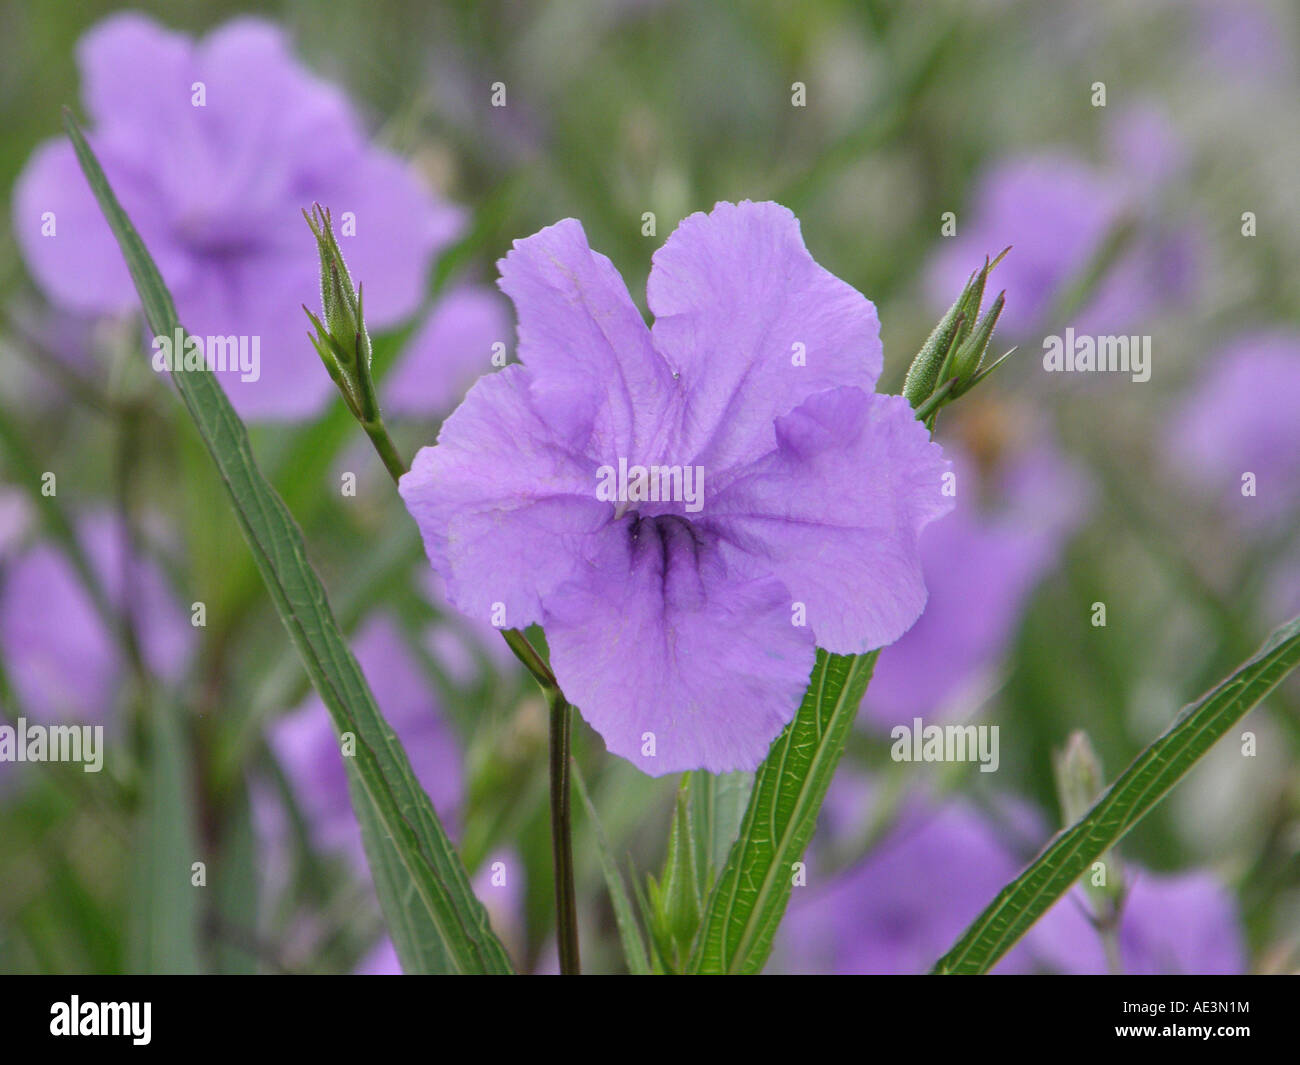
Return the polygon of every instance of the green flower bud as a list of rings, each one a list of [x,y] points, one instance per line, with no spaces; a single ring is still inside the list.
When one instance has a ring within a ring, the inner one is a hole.
[[[989,371],[980,372],[980,367],[1005,301],[1005,293],[1001,293],[981,319],[980,313],[988,275],[1008,252],[1008,248],[970,275],[962,291],[927,339],[909,367],[902,393],[917,413],[917,418],[931,424],[939,408],[969,389]]]
[[[961,322],[962,309],[975,280],[976,274],[972,274],[962,292],[931,333],[912,362],[905,379],[902,394],[915,410],[930,397],[938,383],[939,372],[952,346]]]
[[[689,959],[694,939],[702,918],[703,902],[700,893],[700,877],[692,835],[687,781],[685,777],[679,790],[671,829],[666,862],[660,882],[648,877],[650,908],[649,922],[656,949],[672,971],[681,971]]]
[[[940,375],[941,380],[952,378],[956,381],[950,397],[955,398],[966,392],[974,382],[998,319],[1005,304],[1005,292],[1001,292],[997,297],[976,328],[969,336],[951,351],[947,365]]]
[[[354,288],[352,279],[334,234],[329,210],[316,203],[310,213],[304,210],[303,215],[316,240],[320,263],[320,280],[322,313],[320,317],[303,307],[316,333],[309,336],[327,371],[340,389],[352,412],[363,421],[371,421],[375,414],[372,388],[370,383],[371,345],[364,321],[363,298],[360,287]]]
[[[1075,731],[1069,736],[1064,750],[1056,753],[1053,760],[1058,793],[1064,821],[1067,825],[1073,824],[1083,817],[1102,793],[1102,770],[1100,762],[1086,734],[1082,731]]]

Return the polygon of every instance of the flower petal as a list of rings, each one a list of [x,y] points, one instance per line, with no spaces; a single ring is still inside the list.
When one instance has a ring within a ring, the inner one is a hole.
[[[510,366],[479,381],[443,427],[435,447],[421,449],[398,490],[421,530],[430,561],[446,582],[449,599],[468,616],[508,627],[521,627],[542,620],[540,600],[582,566],[596,531],[610,519],[611,506],[596,499],[596,466],[563,444],[530,406],[528,374],[522,366]]]
[[[440,818],[455,832],[464,795],[462,757],[456,739],[396,623],[385,613],[372,616],[352,639],[353,651],[370,684],[376,703],[408,752],[421,787],[427,792]],[[361,837],[350,799],[344,760],[340,756],[340,745],[324,703],[313,693],[300,707],[273,723],[267,740],[294,788],[314,844],[323,850],[344,852],[362,870],[366,866]]]
[[[435,257],[465,230],[465,212],[460,208],[432,197],[406,162],[380,150],[370,150],[350,164],[344,172],[331,174],[313,187],[313,199],[329,205],[340,232],[340,246],[353,279],[363,287],[365,316],[372,330],[395,326],[417,312],[427,290],[428,274]],[[355,233],[341,229],[344,211],[355,215]]]
[[[863,704],[865,719],[885,729],[921,714],[934,721],[967,704],[961,697],[1000,661],[1033,587],[1054,564],[1063,543],[1076,526],[1086,507],[1089,488],[1081,474],[1056,450],[1049,437],[1033,438],[1032,450],[1010,457],[992,492],[999,506],[988,507],[975,463],[949,442],[943,446],[952,461],[956,488],[955,511],[925,530],[919,541],[928,595],[925,611],[907,633],[880,656]]]
[[[174,291],[178,313],[188,333],[196,337],[246,337],[251,362],[253,338],[257,338],[258,364],[247,372],[232,365],[217,375],[236,410],[245,419],[278,419],[306,417],[319,410],[335,389],[308,338],[309,324],[300,306],[314,302],[313,292],[318,292],[319,264],[312,255],[248,252],[219,269],[205,269],[201,280]],[[289,308],[297,309],[297,315],[288,313]]]
[[[668,414],[675,388],[670,368],[654,350],[648,330],[613,263],[590,248],[580,222],[568,218],[514,243],[513,250],[499,263],[501,287],[515,303],[518,314],[518,356],[533,374],[532,393],[537,410],[564,432],[588,438],[587,453],[611,463],[624,456],[632,463],[654,456],[653,448],[666,434]]]
[[[797,218],[780,204],[745,202],[738,205],[720,202],[709,214],[697,213],[685,219],[654,256],[648,287],[648,303],[656,318],[653,331],[655,345],[679,375],[686,406],[682,431],[684,455],[716,475],[736,464],[754,460],[775,446],[773,421],[816,392],[845,384],[871,391],[881,370],[883,357],[875,308],[864,296],[815,262],[804,245]]]
[[[116,313],[136,306],[136,293],[120,249],[91,192],[68,141],[52,140],[39,147],[14,184],[13,230],[29,270],[42,289],[66,309],[85,314]],[[95,135],[90,138],[122,204],[149,247],[169,285],[187,280],[193,272],[186,257],[175,249],[161,216],[154,191],[147,178],[141,178]]]
[[[141,134],[168,128],[190,107],[193,42],[183,34],[166,29],[155,20],[136,12],[122,12],[109,16],[90,28],[77,44],[77,59],[83,87],[82,96],[92,121],[98,125],[126,124],[134,126]],[[153,146],[160,147],[163,139],[157,140]]]
[[[783,727],[793,718],[813,667],[815,651],[809,630],[791,624],[789,594],[777,579],[753,578],[730,569],[716,549],[679,516],[632,517],[609,527],[601,536],[601,552],[578,578],[548,598],[546,628],[553,668],[564,692],[605,740],[607,748],[654,776],[697,768],[718,772],[756,768]]]
[[[926,598],[918,548],[918,534],[927,523],[951,509],[952,499],[942,496],[942,475],[949,465],[903,398],[841,387],[815,395],[776,423],[777,449],[735,479],[706,505],[706,524],[720,532],[727,557],[750,556],[751,565],[766,565],[789,589],[793,599],[806,605],[808,622],[819,646],[836,653],[859,653],[894,642],[919,617]]]

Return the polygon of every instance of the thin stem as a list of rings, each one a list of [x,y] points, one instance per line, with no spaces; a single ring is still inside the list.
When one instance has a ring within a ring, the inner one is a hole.
[[[580,975],[579,940],[576,905],[571,824],[570,744],[571,740],[570,706],[557,687],[547,693],[550,712],[550,794],[552,845],[556,901],[557,941],[561,973],[565,975]]]
[[[517,629],[502,629],[501,633],[504,640],[541,687],[549,708],[550,720],[550,746],[549,759],[552,844],[556,900],[557,941],[562,975],[580,974],[579,944],[571,824],[571,789],[569,768],[571,753],[571,708],[548,665],[523,632]],[[377,410],[373,419],[361,423],[396,484],[407,470]]]
[[[1111,975],[1123,975],[1124,971],[1118,936],[1118,928],[1110,927],[1100,931],[1107,966]]]
[[[407,467],[399,455],[393,442],[381,420],[361,423],[395,484],[399,482]]]

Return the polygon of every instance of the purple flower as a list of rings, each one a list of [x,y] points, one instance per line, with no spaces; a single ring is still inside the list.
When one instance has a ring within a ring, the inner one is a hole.
[[[1173,419],[1165,450],[1187,484],[1225,508],[1245,527],[1259,527],[1289,519],[1300,506],[1300,333],[1278,330],[1239,336],[1211,359],[1205,373]],[[1253,474],[1253,485],[1242,479]]]
[[[116,636],[108,627],[71,561],[51,542],[40,541],[7,564],[0,589],[0,648],[22,711],[40,720],[105,721],[127,667]],[[129,552],[121,522],[109,513],[86,516],[76,529],[80,544],[114,611],[128,612],[147,668],[166,680],[175,682],[185,670],[194,641],[194,630],[157,567]]]
[[[456,816],[462,797],[462,758],[457,742],[443,719],[428,682],[394,622],[384,614],[371,618],[354,640],[353,649],[383,715],[403,743],[416,774],[441,818],[449,822]],[[352,809],[340,745],[325,707],[314,694],[306,703],[271,726],[267,739],[295,790],[315,846],[321,850],[342,852],[361,870],[366,867],[359,829]],[[269,823],[265,834],[275,837],[279,830]]]
[[[481,681],[484,673],[508,675],[518,663],[512,652],[501,638],[499,630],[483,619],[464,616],[449,605],[443,580],[436,570],[426,567],[419,582],[423,597],[441,616],[429,632],[426,647],[445,671],[451,683],[461,689],[468,690]]]
[[[945,241],[927,271],[927,291],[934,306],[944,310],[964,284],[974,261],[1010,245],[1014,251],[996,268],[994,284],[1008,292],[998,329],[1015,338],[1031,337],[1037,331],[1071,325],[1084,334],[1124,334],[1152,312],[1184,302],[1197,286],[1200,237],[1184,223],[1171,230],[1154,217],[1153,193],[1180,165],[1179,145],[1159,114],[1148,107],[1123,113],[1109,131],[1116,156],[1108,167],[1095,167],[1064,151],[1046,151],[1013,158],[995,166],[980,179],[970,210],[959,218],[957,235]],[[1117,227],[1126,222],[1138,224],[1134,237],[1068,322],[1047,321],[1056,303],[1090,268]]]
[[[1079,519],[1086,491],[1080,475],[1045,438],[1035,441],[1035,449],[1011,458],[995,479],[994,491],[981,493],[979,471],[961,451],[944,444],[956,472],[956,504],[954,512],[927,528],[919,545],[929,598],[924,614],[899,641],[882,653],[863,704],[870,722],[887,728],[917,716],[940,717],[999,661],[1032,589],[1055,561],[1063,542]],[[991,493],[997,505],[980,500]]]
[[[946,307],[965,282],[974,262],[1011,244],[1013,251],[996,269],[992,283],[1008,292],[1006,304],[998,328],[1011,336],[1025,337],[1039,327],[1063,288],[1086,268],[1119,216],[1124,199],[1118,183],[1068,154],[1053,152],[1015,158],[998,164],[981,177],[970,208],[959,221],[957,235],[944,241],[929,270],[926,289],[933,305]]]
[[[1131,192],[1138,198],[1157,195],[1187,167],[1187,158],[1183,145],[1160,108],[1149,102],[1141,102],[1122,109],[1106,127],[1107,155],[1116,166],[1117,177],[1126,180]]]
[[[1242,931],[1234,899],[1214,877],[1201,871],[1175,875],[1158,875],[1125,863],[1128,891],[1122,907],[1118,937],[1121,972],[1132,975],[1237,974],[1245,972],[1246,962]],[[1042,967],[1065,974],[1103,974],[1109,972],[1101,937],[1088,918],[1090,904],[1081,888],[1076,887],[1041,918],[1031,933],[1034,951]]]
[[[904,400],[872,393],[883,360],[874,308],[864,297],[812,261],[792,213],[776,204],[747,202],[688,217],[654,256],[647,298],[656,323],[648,329],[611,262],[590,250],[580,223],[567,219],[517,243],[501,264],[501,286],[518,308],[518,364],[479,381],[401,482],[401,491],[457,609],[500,626],[544,625],[557,680],[611,749],[653,775],[698,768],[720,771],[755,767],[795,709],[809,677],[816,644],[838,653],[858,653],[896,640],[922,611],[925,595],[916,541],[922,526],[949,508],[939,489],[946,464]]]
[[[301,305],[315,306],[319,298],[319,259],[300,212],[316,200],[331,207],[342,228],[351,214],[356,235],[340,237],[352,274],[364,283],[367,320],[375,329],[395,325],[418,309],[432,259],[462,228],[460,211],[431,198],[400,159],[369,144],[356,113],[340,91],[310,74],[294,58],[282,30],[258,19],[237,18],[197,43],[140,15],[128,13],[111,16],[88,31],[78,47],[85,107],[95,128],[89,137],[115,191],[155,258],[192,336],[239,337],[260,338],[258,374],[225,371],[221,376],[234,405],[247,417],[296,418],[317,412],[334,390],[309,342]],[[135,307],[136,298],[125,264],[65,138],[40,146],[15,184],[13,218],[17,240],[30,271],[51,300],[76,313],[112,313]]]
[[[1296,54],[1287,42],[1293,39],[1295,19],[1281,19],[1273,7],[1250,0],[1196,0],[1190,6],[1193,16],[1192,59],[1206,78],[1227,88],[1238,88],[1243,84],[1251,82],[1278,84],[1293,76],[1296,68]]]
[[[814,866],[808,886],[797,890],[781,929],[774,967],[783,971],[846,974],[911,974],[927,972],[1005,884],[1016,876],[1023,863],[990,821],[962,801],[952,801],[938,808],[916,802],[905,812],[896,828],[864,860],[819,886]],[[1034,967],[1030,950],[1022,942],[997,965],[996,972],[1026,972]]]
[[[460,817],[464,794],[462,754],[422,671],[394,621],[382,613],[371,618],[356,636],[352,646],[382,712],[401,740],[419,780],[444,822],[453,828]],[[267,738],[294,790],[315,848],[343,855],[358,873],[364,874],[367,867],[358,826],[351,804],[339,742],[324,705],[315,696],[271,727]],[[487,907],[493,926],[513,944],[521,946],[523,864],[509,848],[492,853],[473,879],[474,890]],[[263,789],[258,789],[256,810],[264,845],[278,861],[271,862],[272,881],[284,887],[283,857],[288,827],[273,798]],[[385,935],[355,969],[360,974],[400,974],[401,968],[391,940]]]
[[[494,344],[504,359],[511,332],[510,319],[500,295],[488,289],[465,285],[447,292],[417,331],[399,361],[384,381],[384,408],[387,414],[426,418],[445,415],[463,399],[469,386],[480,376],[493,368]]]
[[[924,798],[912,800],[889,835],[862,860],[819,886],[814,864],[807,887],[796,892],[780,934],[775,966],[801,972],[901,974],[927,972],[1005,884],[1021,872],[1047,833],[1033,810],[1017,802],[997,802],[998,821],[961,799],[936,806]],[[1218,883],[1202,872],[1160,877],[1125,863],[1130,889],[1120,922],[1120,953],[1126,973],[1154,974],[1240,972],[1245,966],[1243,942],[1234,902]],[[1107,973],[1101,937],[1085,915],[1089,904],[1078,888],[1057,902],[992,970],[999,973],[1046,971],[1066,973]],[[847,812],[842,802],[828,805],[842,823]],[[836,837],[845,835],[845,826],[832,824]],[[831,796],[844,785],[838,778]]]

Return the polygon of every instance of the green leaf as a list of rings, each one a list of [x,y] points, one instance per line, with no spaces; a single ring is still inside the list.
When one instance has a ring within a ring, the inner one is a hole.
[[[873,670],[878,651],[859,656],[832,655],[819,649],[809,688],[795,718],[778,739],[757,772],[739,835],[730,851],[725,868],[708,902],[690,971],[702,973],[754,973],[762,970],[792,889],[792,865],[800,859],[814,831],[819,812]]]
[[[1142,753],[1076,824],[1056,836],[1027,870],[1006,886],[936,965],[934,974],[977,974],[987,972],[1094,861],[1114,845],[1164,797],[1198,760],[1300,663],[1300,620],[1300,616],[1275,631],[1253,657],[1198,701],[1185,708],[1166,731]]]
[[[176,709],[167,701],[157,700],[151,706],[149,764],[139,825],[140,838],[135,849],[132,931],[129,962],[132,972],[155,974],[195,974],[202,971],[198,943],[201,892],[206,888],[192,885],[192,863],[204,860],[196,845],[193,796],[190,790],[189,761]]]
[[[421,974],[456,972],[459,967],[443,942],[438,923],[424,908],[424,899],[413,889],[413,881],[400,847],[387,834],[376,805],[369,800],[361,773],[354,759],[347,758],[346,763],[348,787],[361,829],[363,846],[382,913],[404,973]]]
[[[380,896],[398,953],[408,971],[509,972],[511,967],[505,950],[490,929],[486,911],[473,894],[465,868],[450,843],[393,730],[383,718],[329,608],[324,587],[308,562],[302,535],[286,507],[256,467],[246,431],[213,374],[204,370],[173,373],[173,380],[216,465],[270,596],[339,733],[355,736],[355,758],[345,758],[368,856],[379,866],[375,879],[386,886]],[[82,168],[125,257],[151,329],[157,335],[172,335],[180,326],[174,304],[146,248],[115,197],[100,166],[70,112],[64,111],[65,124]]]
[[[699,891],[702,897],[707,897],[725,863],[731,847],[738,837],[747,803],[753,788],[754,773],[736,772],[721,775],[700,771],[688,773],[690,796],[691,820],[696,851],[696,866],[700,879]]]
[[[633,975],[649,975],[653,970],[631,900],[622,876],[614,859],[593,802],[575,762],[572,768],[572,776],[594,830],[597,853],[611,902],[628,969]]]

